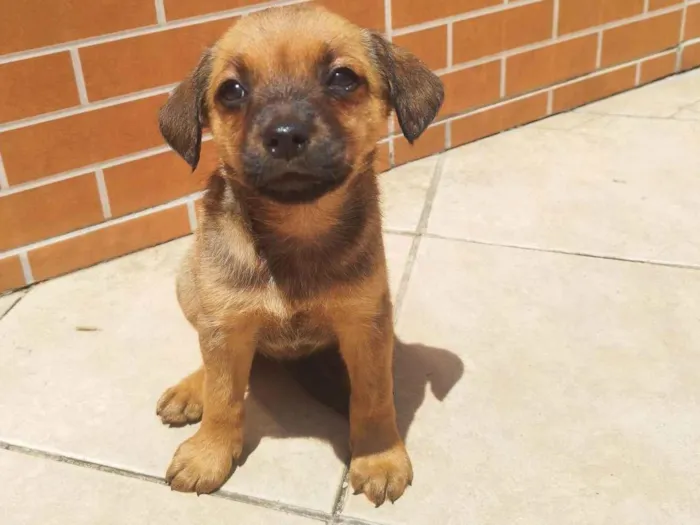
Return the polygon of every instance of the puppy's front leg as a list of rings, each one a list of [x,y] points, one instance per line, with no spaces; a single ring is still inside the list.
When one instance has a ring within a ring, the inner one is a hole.
[[[402,495],[407,485],[411,484],[413,476],[411,462],[397,430],[393,391],[393,328],[391,320],[391,306],[387,298],[379,312],[371,317],[358,316],[354,318],[345,318],[337,328],[341,353],[347,366],[351,384],[350,419],[350,442],[352,454],[350,469],[350,481],[356,494],[363,492],[377,507],[388,498],[393,502]]]
[[[243,442],[244,399],[255,349],[256,326],[239,324],[233,327],[201,330],[199,336],[204,366],[203,416],[201,426],[194,436],[182,443],[176,452],[166,474],[166,480],[174,490],[185,492],[210,493],[221,487],[231,472],[233,463],[241,454]]]

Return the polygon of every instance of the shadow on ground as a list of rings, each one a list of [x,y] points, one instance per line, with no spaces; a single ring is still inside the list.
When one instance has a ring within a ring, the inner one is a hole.
[[[345,462],[349,461],[347,411],[349,392],[347,374],[337,350],[329,349],[307,360],[281,364],[261,358],[255,360],[250,381],[250,390],[246,412],[246,446],[239,462],[242,466],[264,438],[309,437],[329,442],[340,459]],[[419,344],[408,344],[397,340],[394,359],[395,395],[399,431],[405,440],[416,413],[425,399],[428,385],[434,397],[442,402],[463,375],[464,366],[460,358],[452,352]]]

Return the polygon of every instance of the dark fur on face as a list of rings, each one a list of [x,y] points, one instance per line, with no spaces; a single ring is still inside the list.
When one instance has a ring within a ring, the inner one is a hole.
[[[240,19],[204,56],[189,77],[178,86],[160,112],[160,128],[166,140],[194,169],[198,164],[203,128],[210,128],[221,164],[209,181],[192,250],[187,255],[178,275],[177,296],[185,316],[198,332],[203,361],[202,367],[163,394],[156,411],[165,424],[182,424],[203,419],[198,432],[178,448],[165,478],[174,490],[203,493],[215,490],[224,483],[243,448],[244,401],[252,359],[257,354],[284,360],[300,359],[332,346],[340,353],[350,387],[349,406],[351,459],[349,476],[352,487],[378,505],[399,498],[413,478],[411,463],[397,428],[393,394],[393,319],[382,236],[378,181],[374,169],[377,142],[386,130],[387,118],[393,108],[409,142],[419,137],[437,114],[443,99],[442,83],[418,59],[381,38],[323,9],[305,5],[264,11]],[[294,377],[313,381],[312,393],[324,375],[298,374]]]
[[[312,85],[293,88],[286,86],[269,86],[259,97],[259,101],[249,108],[244,129],[242,152],[243,173],[249,184],[263,195],[281,203],[310,202],[341,185],[351,173],[352,167],[346,160],[346,145],[348,136],[317,86]],[[275,158],[264,149],[264,130],[289,121],[302,123],[310,132],[309,143],[300,155],[290,160]]]

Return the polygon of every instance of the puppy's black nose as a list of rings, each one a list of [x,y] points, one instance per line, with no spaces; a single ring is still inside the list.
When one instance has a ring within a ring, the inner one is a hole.
[[[263,137],[265,148],[274,158],[290,160],[303,152],[308,144],[310,132],[309,127],[300,122],[287,122],[281,123],[277,122],[270,126],[266,131]]]

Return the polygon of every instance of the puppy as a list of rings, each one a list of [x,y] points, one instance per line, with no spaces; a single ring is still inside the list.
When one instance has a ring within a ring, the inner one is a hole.
[[[399,498],[413,479],[411,462],[396,427],[392,374],[393,322],[382,236],[377,182],[373,167],[376,146],[392,108],[408,141],[416,140],[435,117],[443,101],[443,85],[415,56],[319,7],[305,5],[266,10],[239,20],[202,58],[195,70],[176,88],[160,112],[160,129],[168,144],[194,168],[198,165],[203,127],[210,128],[221,165],[211,177],[204,197],[200,226],[177,279],[177,296],[184,314],[197,331],[204,366],[165,392],[157,404],[157,413],[165,424],[202,423],[197,432],[177,449],[165,479],[175,491],[209,493],[223,485],[243,447],[244,398],[255,352],[279,359],[303,358],[322,348],[337,346],[350,378],[350,482],[357,493],[363,492],[376,505]]]

